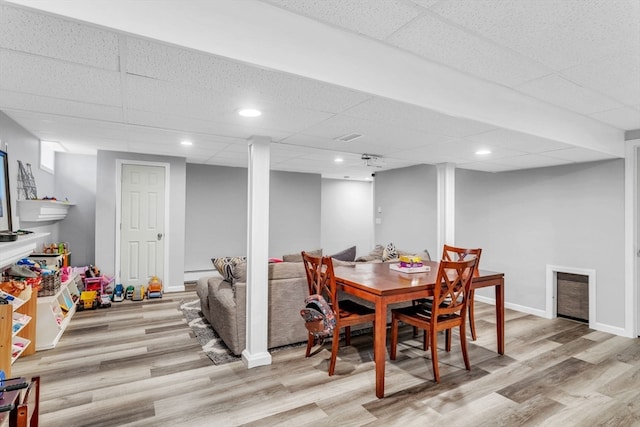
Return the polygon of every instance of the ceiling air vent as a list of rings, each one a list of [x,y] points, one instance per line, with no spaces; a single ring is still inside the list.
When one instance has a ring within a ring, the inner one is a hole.
[[[348,142],[350,142],[362,137],[363,136],[362,134],[354,133],[350,133],[334,139],[337,141]]]

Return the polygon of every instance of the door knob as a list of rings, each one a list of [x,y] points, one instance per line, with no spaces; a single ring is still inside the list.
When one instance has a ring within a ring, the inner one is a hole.
[[[158,233],[157,235],[157,239],[160,240],[162,239],[163,235],[162,233]]]

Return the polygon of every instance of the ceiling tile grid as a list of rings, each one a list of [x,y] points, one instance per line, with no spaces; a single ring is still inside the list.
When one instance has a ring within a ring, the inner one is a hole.
[[[428,59],[484,79],[511,87],[516,85],[550,73],[552,70],[526,57],[469,33],[429,14],[418,18],[390,36],[385,41],[395,46],[406,50]]]
[[[298,14],[342,28],[377,39],[383,39],[417,16],[419,12],[417,8],[411,6],[404,2],[395,0],[376,1],[366,0],[309,0],[305,1],[293,0],[265,0],[266,2],[292,11]]]
[[[118,72],[119,66],[118,36],[114,33],[67,20],[63,20],[44,14],[35,13],[26,9],[9,7],[0,4],[0,47],[8,49],[85,65]]]
[[[83,102],[115,106],[121,106],[120,76],[118,72],[103,70],[62,61],[5,50],[0,50],[0,89],[10,90],[20,92]]]

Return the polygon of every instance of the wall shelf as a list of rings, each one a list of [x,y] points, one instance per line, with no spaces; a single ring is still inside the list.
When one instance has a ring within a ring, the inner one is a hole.
[[[76,205],[73,203],[51,200],[18,200],[18,216],[21,222],[59,221],[65,218],[70,207]]]

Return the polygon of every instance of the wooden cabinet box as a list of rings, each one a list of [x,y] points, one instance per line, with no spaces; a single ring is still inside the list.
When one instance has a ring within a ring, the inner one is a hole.
[[[589,289],[588,276],[584,275],[557,272],[557,316],[566,317],[577,320],[588,322],[589,318]]]

